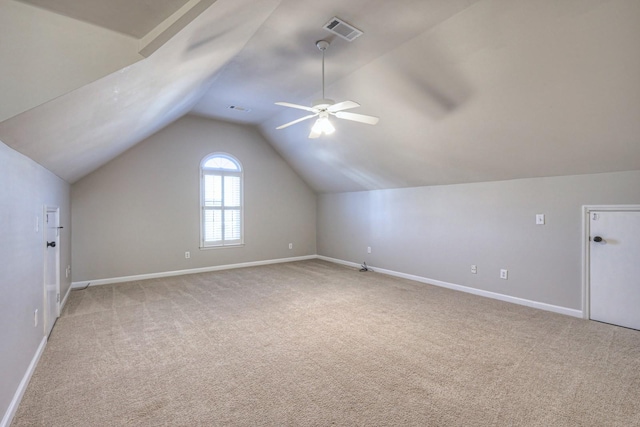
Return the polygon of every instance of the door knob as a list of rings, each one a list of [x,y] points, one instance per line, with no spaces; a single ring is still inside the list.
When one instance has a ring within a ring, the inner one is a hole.
[[[599,242],[603,241],[603,238],[599,236],[595,236],[593,239],[594,242]]]
[[[50,247],[56,247],[56,242],[54,241],[50,242],[47,242],[47,248]]]

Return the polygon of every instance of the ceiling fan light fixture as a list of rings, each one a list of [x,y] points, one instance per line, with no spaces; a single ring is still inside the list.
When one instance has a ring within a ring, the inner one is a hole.
[[[329,120],[327,116],[322,116],[317,119],[312,129],[312,133],[321,135],[322,134],[329,135],[335,132],[335,128]]]

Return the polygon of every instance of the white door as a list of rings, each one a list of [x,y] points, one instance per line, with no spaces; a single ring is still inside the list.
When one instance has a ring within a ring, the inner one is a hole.
[[[46,336],[49,336],[59,314],[59,242],[59,208],[45,207],[45,264],[44,271],[45,275],[44,284],[44,306],[45,310],[44,317],[44,332]]]
[[[595,320],[640,330],[640,211],[590,211],[590,240],[589,244],[590,274],[590,318]]]

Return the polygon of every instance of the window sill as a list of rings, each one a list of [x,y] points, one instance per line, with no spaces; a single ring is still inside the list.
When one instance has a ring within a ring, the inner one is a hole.
[[[222,249],[226,249],[244,247],[244,243],[241,243],[237,244],[222,245],[214,246],[200,246],[199,249],[202,250]]]

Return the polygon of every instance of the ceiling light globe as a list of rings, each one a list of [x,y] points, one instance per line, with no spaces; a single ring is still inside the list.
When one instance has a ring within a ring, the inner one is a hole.
[[[323,132],[327,135],[329,135],[335,132],[335,128],[330,121],[326,118],[322,119],[322,128]]]

